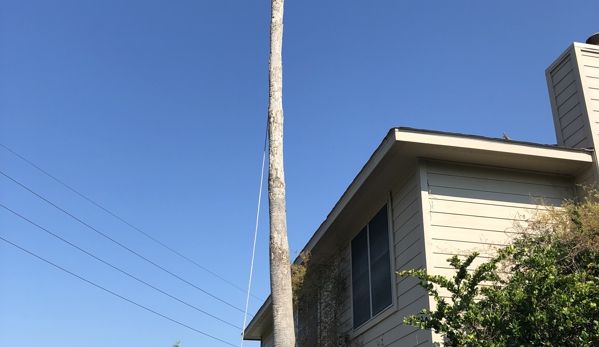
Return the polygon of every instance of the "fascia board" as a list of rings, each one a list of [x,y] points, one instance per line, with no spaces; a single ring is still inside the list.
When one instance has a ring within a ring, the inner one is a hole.
[[[472,138],[465,136],[428,133],[398,129],[396,133],[396,141],[406,143],[439,146],[438,148],[449,147],[471,151],[491,152],[499,155],[504,154],[542,158],[549,160],[561,160],[590,163],[593,161],[591,151],[561,147],[552,147],[529,143],[516,142],[507,140],[476,138]]]
[[[244,330],[244,340],[260,340],[264,329],[268,325],[272,325],[272,319],[268,321],[269,316],[272,316],[272,302],[270,294],[263,304]]]
[[[304,248],[303,251],[310,251],[319,241],[323,235],[351,199],[383,158],[391,149],[395,142],[395,129],[391,129],[388,134],[355,178],[339,200],[335,205],[325,220],[320,226]],[[296,265],[301,262],[301,259],[299,256],[295,261]]]

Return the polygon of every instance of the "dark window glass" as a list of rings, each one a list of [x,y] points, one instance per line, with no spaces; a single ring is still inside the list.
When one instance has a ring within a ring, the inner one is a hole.
[[[371,284],[372,300],[372,314],[373,316],[380,312],[391,304],[391,287],[389,247],[387,208],[381,209],[368,225],[369,229],[370,259]]]
[[[385,205],[360,232],[351,242],[353,313],[353,322],[354,328],[360,326],[392,303],[392,294],[388,226],[387,206]]]

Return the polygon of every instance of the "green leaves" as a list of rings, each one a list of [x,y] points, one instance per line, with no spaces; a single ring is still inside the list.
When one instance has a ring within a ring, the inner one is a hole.
[[[473,269],[469,269],[478,253],[474,252],[464,259],[454,256],[447,261],[455,270],[455,275],[451,278],[429,274],[424,270],[403,271],[397,275],[418,277],[421,286],[435,299],[436,307],[434,311],[422,310],[420,314],[404,318],[404,323],[423,329],[433,330],[445,338],[444,346],[498,347],[503,346],[599,346],[599,204],[588,199],[579,205],[567,201],[562,209],[548,207],[546,213],[539,214],[521,230],[521,236],[515,239],[511,245],[499,250],[495,258]],[[439,294],[441,287],[450,294],[444,297]]]

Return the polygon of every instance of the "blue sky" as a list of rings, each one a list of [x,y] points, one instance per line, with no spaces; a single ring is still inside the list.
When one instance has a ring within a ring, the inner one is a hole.
[[[131,224],[237,286],[247,286],[265,130],[268,92],[269,1],[0,1],[0,143],[9,148]],[[543,70],[573,41],[582,42],[597,30],[598,1],[373,1],[302,1],[286,2],[283,54],[284,72],[285,150],[290,250],[299,252],[391,127],[402,126],[498,137],[505,131],[514,140],[556,143]],[[0,346],[170,346],[179,339],[182,346],[227,346],[96,288],[2,241],[0,245]],[[87,256],[0,207],[0,236],[66,269],[139,304],[237,346],[240,331],[157,292]],[[129,253],[0,174],[0,203],[111,264],[198,308],[240,327],[243,314]],[[171,253],[0,147],[0,170],[85,223],[205,291],[237,307],[244,307],[245,293]],[[269,294],[267,205],[263,204],[252,293],[263,299]],[[252,299],[249,313],[255,313],[263,301]]]

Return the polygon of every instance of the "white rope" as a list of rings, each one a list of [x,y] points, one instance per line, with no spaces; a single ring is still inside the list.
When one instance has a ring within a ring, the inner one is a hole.
[[[264,172],[266,151],[267,137],[267,133],[265,138],[261,172],[260,181],[260,186],[259,191],[257,213],[256,212],[255,230],[253,244],[251,262],[247,293],[245,310],[244,315],[244,319],[242,327],[241,340],[240,347],[243,347],[244,337],[250,296],[250,291],[251,287],[253,270],[255,254],[256,244],[259,222],[260,210],[263,185]]]

